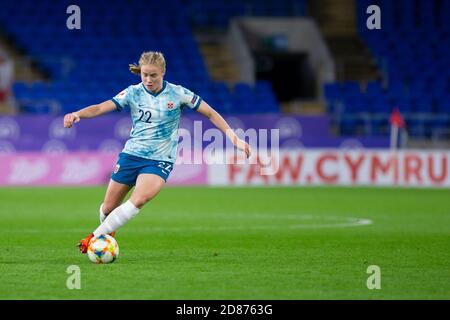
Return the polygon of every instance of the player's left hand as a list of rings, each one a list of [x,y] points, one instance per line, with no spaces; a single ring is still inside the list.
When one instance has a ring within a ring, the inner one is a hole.
[[[248,143],[247,144],[244,140],[238,139],[236,139],[235,144],[236,148],[245,152],[247,158],[249,158],[251,154],[251,149]]]

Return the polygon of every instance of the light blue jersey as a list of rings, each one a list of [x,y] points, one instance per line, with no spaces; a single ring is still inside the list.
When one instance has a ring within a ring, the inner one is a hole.
[[[130,109],[132,120],[132,129],[129,138],[124,147],[123,152],[139,157],[148,159],[166,161],[174,163],[176,159],[178,142],[179,137],[178,132],[178,128],[182,110],[186,106],[193,110],[197,110],[202,100],[199,96],[179,85],[174,85],[164,80],[162,90],[155,94],[150,91],[141,83],[136,85],[132,85],[115,96],[112,100],[120,112],[127,105]]]

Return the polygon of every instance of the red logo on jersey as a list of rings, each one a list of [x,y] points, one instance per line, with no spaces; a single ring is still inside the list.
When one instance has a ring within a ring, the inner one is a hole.
[[[174,103],[172,102],[168,102],[167,105],[168,109],[173,109],[174,105]]]

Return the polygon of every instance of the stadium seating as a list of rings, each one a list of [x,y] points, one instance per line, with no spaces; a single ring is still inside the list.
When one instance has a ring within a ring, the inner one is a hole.
[[[40,113],[50,112],[62,114],[86,105],[109,99],[129,85],[141,80],[128,71],[128,64],[137,61],[143,50],[156,50],[164,52],[167,62],[166,80],[186,86],[202,96],[215,107],[225,113],[280,112],[270,83],[258,83],[251,88],[241,83],[230,89],[225,84],[211,80],[199,49],[192,33],[192,28],[209,25],[225,26],[233,15],[294,15],[303,13],[305,0],[267,1],[197,1],[166,0],[163,7],[159,1],[130,1],[125,5],[119,0],[77,1],[82,17],[80,30],[69,30],[66,26],[66,8],[73,3],[66,0],[56,2],[48,0],[42,0],[38,4],[25,0],[3,3],[0,12],[0,27],[8,37],[48,75],[50,82],[29,84],[16,82],[12,89],[22,111]],[[19,5],[22,10],[15,10]]]
[[[360,122],[365,124],[363,134],[387,134],[389,113],[397,106],[405,117],[409,134],[414,137],[423,137],[427,138],[439,135],[446,128],[450,128],[449,116],[450,106],[450,19],[443,14],[450,12],[450,1],[373,0],[358,0],[357,14],[359,34],[371,52],[379,68],[384,74],[383,81],[370,81],[364,86],[354,82],[336,83],[327,83],[324,87],[324,93],[329,112],[339,119],[341,132],[348,134],[360,133]],[[382,30],[369,30],[366,26],[367,13],[366,8],[372,4],[380,5],[382,15]]]
[[[191,0],[184,1],[191,24],[195,27],[209,27],[226,28],[231,18],[242,16],[297,16],[304,15],[306,11],[306,0],[244,0],[219,0],[213,1]]]

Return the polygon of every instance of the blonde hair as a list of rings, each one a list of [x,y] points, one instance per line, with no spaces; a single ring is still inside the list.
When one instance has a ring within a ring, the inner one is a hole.
[[[160,67],[163,73],[165,73],[166,68],[166,64],[164,56],[161,52],[149,51],[142,53],[139,60],[139,64],[129,64],[129,70],[133,73],[139,75],[140,75],[142,65],[149,65],[147,64],[155,65]]]

